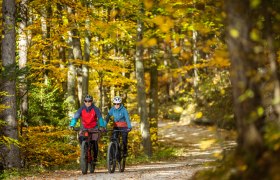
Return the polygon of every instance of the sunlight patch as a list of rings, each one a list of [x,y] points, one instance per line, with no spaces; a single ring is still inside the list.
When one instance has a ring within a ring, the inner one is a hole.
[[[200,143],[200,147],[203,151],[204,150],[212,146],[217,140],[215,139],[211,139],[209,140],[201,141]]]

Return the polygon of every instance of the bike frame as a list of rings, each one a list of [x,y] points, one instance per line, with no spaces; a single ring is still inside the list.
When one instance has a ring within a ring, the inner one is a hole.
[[[111,130],[106,130],[112,132],[112,135],[110,139],[110,144],[108,147],[107,160],[107,164],[109,173],[113,173],[115,171],[116,161],[118,162],[119,167],[119,171],[122,172],[124,171],[125,165],[125,157],[122,156],[122,151],[124,150],[120,147],[122,147],[122,142],[120,142],[120,132],[125,132],[125,130],[119,130],[113,129]],[[117,133],[116,132],[118,133],[116,139],[113,135],[113,133]],[[114,148],[113,152],[112,151],[110,148]],[[114,159],[110,159],[111,156]],[[112,160],[112,164],[110,164],[111,162]],[[114,155],[110,154],[111,153],[114,153],[112,154]],[[114,147],[116,148],[115,150]],[[115,153],[114,150],[116,151]]]
[[[90,153],[92,152],[91,149],[94,144],[93,143],[93,141],[97,141],[98,140],[93,140],[92,138],[93,134],[99,133],[99,130],[84,129],[82,130],[82,134],[84,138],[83,142],[84,140],[87,144],[87,162],[90,163],[93,161],[93,154]]]
[[[99,129],[84,129],[76,128],[73,130],[78,131],[80,131],[79,136],[83,137],[82,138],[81,147],[81,155],[80,159],[81,169],[83,174],[86,174],[88,169],[88,164],[90,167],[90,173],[93,173],[95,169],[95,163],[93,162],[94,158],[93,159],[94,153],[93,147],[94,145],[93,141],[98,141],[98,139],[100,131]],[[97,136],[94,140],[93,138],[97,133]]]

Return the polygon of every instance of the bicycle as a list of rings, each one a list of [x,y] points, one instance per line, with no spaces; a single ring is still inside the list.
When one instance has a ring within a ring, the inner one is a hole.
[[[100,134],[100,130],[99,129],[95,129],[91,128],[93,129],[82,129],[81,133],[80,134],[82,142],[81,143],[80,165],[82,173],[83,174],[87,174],[88,168],[89,166],[89,171],[90,173],[94,173],[96,164],[96,162],[94,162],[94,148],[95,144],[94,141],[97,141]],[[72,130],[79,131],[80,131],[80,128],[75,128]]]
[[[106,130],[108,131],[112,131],[112,133],[117,132],[117,138],[113,137],[111,137],[107,152],[107,165],[108,171],[109,173],[113,173],[115,172],[116,164],[118,161],[118,166],[119,172],[124,172],[125,168],[126,157],[124,155],[122,142],[120,138],[120,133],[118,132],[127,132],[124,130],[118,130],[115,129],[111,130]]]

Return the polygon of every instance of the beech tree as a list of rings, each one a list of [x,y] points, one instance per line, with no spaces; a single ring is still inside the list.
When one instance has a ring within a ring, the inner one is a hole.
[[[28,57],[27,53],[28,49],[28,41],[27,36],[28,36],[26,28],[27,28],[28,8],[27,4],[27,0],[22,0],[20,3],[20,10],[19,14],[21,21],[19,22],[18,35],[18,41],[19,65],[19,69],[24,71],[20,73],[19,80],[19,84],[20,104],[20,118],[23,122],[27,122],[28,118],[28,97],[27,90],[28,92],[27,86],[26,73],[27,61]]]
[[[143,22],[141,18],[138,19],[137,28],[137,41],[140,43],[136,47],[135,70],[136,72],[137,85],[137,89],[138,109],[140,117],[140,126],[142,137],[142,141],[144,148],[144,153],[150,157],[152,156],[152,147],[150,133],[150,127],[148,119],[147,107],[146,102],[145,83],[144,72],[143,51],[143,45],[139,42],[142,40],[144,31],[144,26]],[[140,18],[143,14],[143,7],[141,7],[140,10]]]
[[[4,70],[2,71],[1,88],[1,92],[5,92],[1,96],[1,103],[7,107],[3,110],[0,115],[0,119],[3,119],[6,123],[2,130],[4,136],[18,140],[18,124],[16,114],[16,68],[15,55],[16,45],[15,41],[16,36],[15,27],[15,21],[16,9],[15,0],[3,0],[2,5],[2,9],[3,21],[2,25],[3,37],[1,46],[2,48],[2,65]],[[13,143],[11,144],[6,144],[1,147],[1,157],[3,157],[4,164],[6,168],[20,167],[20,163],[19,148]]]

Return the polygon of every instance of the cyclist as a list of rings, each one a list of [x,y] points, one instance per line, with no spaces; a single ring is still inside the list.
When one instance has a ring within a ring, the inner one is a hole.
[[[96,107],[93,103],[93,97],[89,95],[86,95],[84,99],[84,105],[78,109],[71,121],[70,124],[70,128],[73,129],[76,124],[78,119],[81,118],[81,130],[79,134],[79,141],[81,145],[82,140],[82,129],[89,129],[94,128],[105,127],[106,126],[101,114],[101,113],[98,107]],[[97,162],[98,148],[98,137],[96,138],[97,140],[95,141],[94,142],[94,162]]]
[[[124,155],[126,158],[127,154],[127,146],[128,132],[131,131],[132,126],[131,125],[130,118],[127,109],[123,106],[122,102],[122,98],[120,96],[116,96],[115,98],[114,96],[113,102],[114,106],[110,109],[105,119],[106,123],[108,124],[110,117],[113,117],[114,121],[113,126],[114,124],[114,129],[119,130],[125,130],[121,132],[124,149]],[[117,138],[119,132],[115,132],[111,135],[116,138]]]

